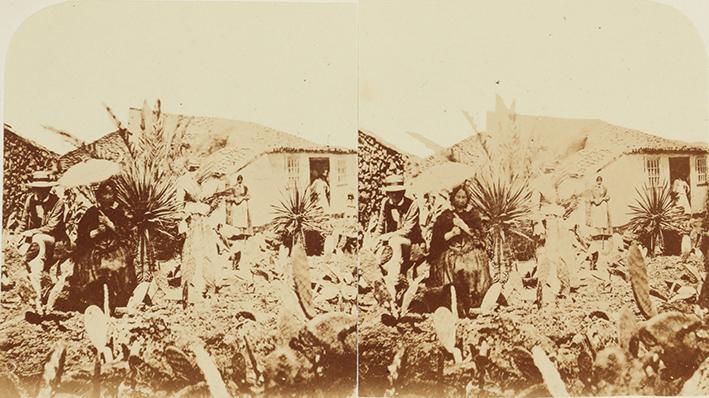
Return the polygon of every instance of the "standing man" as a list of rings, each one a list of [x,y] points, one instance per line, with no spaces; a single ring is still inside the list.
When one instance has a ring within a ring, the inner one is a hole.
[[[205,285],[203,277],[203,269],[205,265],[202,260],[205,246],[209,246],[205,238],[207,226],[202,219],[209,213],[209,206],[202,202],[202,188],[199,182],[197,172],[200,166],[194,158],[189,158],[186,163],[186,172],[176,180],[176,198],[183,211],[182,219],[178,226],[178,232],[185,235],[182,243],[180,268],[182,291],[183,307],[186,308],[189,303],[204,290]]]
[[[381,203],[376,232],[379,234],[379,242],[390,246],[393,252],[391,264],[401,264],[399,271],[392,269],[386,272],[405,274],[411,266],[410,262],[411,248],[412,244],[419,244],[422,240],[419,219],[419,207],[413,199],[405,196],[404,177],[399,175],[390,175],[384,181],[384,190],[387,196]]]
[[[179,233],[183,234],[187,232],[191,213],[195,204],[199,203],[201,196],[201,187],[198,181],[197,172],[200,166],[195,159],[191,158],[186,161],[186,172],[176,179],[176,196],[177,202],[183,211],[183,217],[179,225]]]

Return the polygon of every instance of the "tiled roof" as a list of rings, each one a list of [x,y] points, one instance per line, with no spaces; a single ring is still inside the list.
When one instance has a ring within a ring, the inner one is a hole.
[[[228,147],[218,150],[202,161],[202,168],[211,171],[220,171],[225,172],[234,171],[238,171],[262,155],[264,152],[254,152],[249,148]]]
[[[178,123],[189,123],[186,132],[186,138],[199,153],[213,146],[215,141],[221,141],[224,147],[230,146],[232,147],[251,148],[255,151],[262,152],[270,148],[281,147],[323,147],[315,143],[301,137],[252,122],[200,116],[189,116],[174,114],[164,114],[164,124],[166,130],[174,129]],[[129,113],[128,129],[134,131],[140,124],[140,110],[132,108]]]
[[[59,155],[55,152],[38,143],[31,139],[25,137],[19,134],[13,129],[11,125],[4,123],[3,126],[3,130],[4,134],[10,134],[14,138],[34,147],[35,147],[41,151],[45,152],[49,156],[55,157]]]
[[[280,146],[271,148],[266,152],[271,153],[281,153],[285,152],[292,153],[304,152],[325,153],[350,154],[356,154],[358,150],[351,148],[340,147],[330,146],[321,146],[317,145],[315,146]]]
[[[99,158],[117,161],[124,156],[126,148],[124,143],[118,132],[118,130],[105,135],[83,147],[78,148],[63,155],[60,159],[62,166],[65,169],[73,165],[90,158],[95,154]]]
[[[557,160],[556,170],[561,173],[565,172],[581,176],[597,172],[624,154],[639,153],[678,152],[709,153],[709,144],[689,143],[664,138],[639,131],[618,126],[600,120],[584,119],[571,119],[524,115],[515,115],[508,119],[497,116],[488,121],[495,125],[489,127],[496,129],[492,134],[492,138],[501,131],[515,129],[523,139],[532,141],[538,149],[538,156],[548,161]],[[425,168],[451,159],[476,167],[485,160],[477,136],[472,136],[424,160],[423,164]]]
[[[625,128],[607,123],[600,123],[598,128],[589,133],[585,147],[579,151],[561,160],[558,168],[560,172],[566,172],[582,176],[595,173],[599,171],[622,155],[634,153],[660,153],[664,152],[687,153],[709,153],[709,145],[698,143],[694,144],[660,137],[639,131]]]
[[[304,152],[337,153],[357,153],[354,149],[334,147],[319,145],[303,138],[252,122],[197,116],[189,116],[173,114],[164,114],[163,125],[167,132],[175,131],[178,125],[183,126],[188,123],[185,132],[184,141],[189,143],[191,152],[201,158],[204,166],[211,168],[225,170],[238,170],[264,153],[273,152]],[[117,131],[108,134],[87,145],[87,148],[78,148],[61,157],[63,167],[68,167],[90,157],[93,152],[103,158],[117,160],[124,154],[125,146]],[[140,109],[130,108],[128,129],[135,132],[140,128]]]

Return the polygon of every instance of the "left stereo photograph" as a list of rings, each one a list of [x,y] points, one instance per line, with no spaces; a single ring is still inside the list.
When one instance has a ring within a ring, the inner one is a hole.
[[[357,76],[355,3],[139,2],[88,2],[66,2],[43,10],[26,19],[12,39],[5,68],[4,115],[2,287],[0,313],[0,395],[85,397],[290,396],[356,397],[358,251],[362,237],[357,220]]]

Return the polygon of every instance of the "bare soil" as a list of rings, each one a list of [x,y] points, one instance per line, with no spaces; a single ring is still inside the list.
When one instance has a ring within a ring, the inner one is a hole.
[[[153,305],[143,305],[135,314],[113,315],[110,342],[116,361],[101,365],[101,396],[156,397],[181,396],[210,396],[204,381],[187,346],[195,338],[201,340],[217,366],[232,395],[279,396],[349,396],[355,389],[355,350],[334,351],[328,341],[307,336],[307,320],[298,318],[292,306],[292,290],[287,281],[287,262],[279,261],[277,253],[256,243],[246,248],[238,271],[225,268],[219,294],[183,309],[177,301],[180,295],[177,288],[168,289]],[[31,308],[18,297],[19,286],[3,293],[0,311],[0,379],[24,395],[36,396],[45,363],[57,343],[65,344],[67,351],[65,370],[58,391],[69,396],[83,396],[91,391],[96,354],[84,330],[83,314],[76,312],[55,312],[38,324],[27,322],[24,314]],[[309,258],[319,313],[352,313],[356,297],[333,293],[334,286],[347,288],[347,283],[336,279],[349,273],[349,289],[354,290],[356,258],[352,255]],[[191,365],[185,369],[175,365],[165,353],[168,346],[182,350]],[[6,265],[19,270],[19,257],[6,250]],[[127,349],[134,340],[139,343],[140,351],[136,357],[128,355]],[[253,354],[255,369],[248,352]]]

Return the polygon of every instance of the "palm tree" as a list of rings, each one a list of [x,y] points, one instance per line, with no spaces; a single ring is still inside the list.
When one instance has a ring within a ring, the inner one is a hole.
[[[128,130],[107,105],[106,110],[116,126],[125,152],[121,160],[123,171],[115,180],[117,200],[128,213],[130,235],[127,240],[132,244],[131,250],[136,256],[136,264],[130,265],[129,274],[136,276],[134,283],[150,280],[156,264],[155,253],[157,248],[167,242],[174,241],[177,222],[179,215],[174,184],[178,171],[173,167],[184,153],[183,140],[191,119],[180,118],[172,131],[164,128],[164,116],[161,110],[161,104],[158,99],[152,111],[145,102],[140,114],[141,120],[139,130],[134,132]]]

